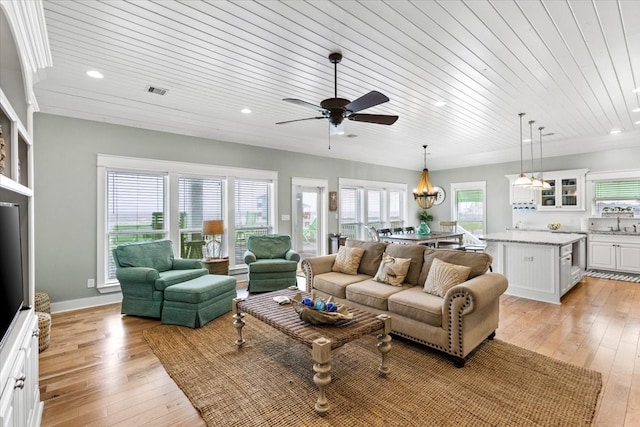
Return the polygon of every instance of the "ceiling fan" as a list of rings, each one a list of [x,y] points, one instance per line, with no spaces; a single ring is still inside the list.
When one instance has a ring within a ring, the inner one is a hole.
[[[329,58],[330,62],[334,64],[334,73],[335,79],[334,98],[329,98],[321,101],[320,106],[298,99],[288,98],[282,100],[318,111],[322,115],[308,118],[285,121],[276,123],[277,124],[283,124],[300,121],[326,118],[334,126],[339,126],[345,118],[350,120],[364,122],[391,125],[398,120],[398,116],[394,115],[362,114],[358,112],[389,101],[388,97],[377,91],[372,91],[353,101],[337,97],[337,64],[342,60],[342,54],[338,53],[330,53]]]

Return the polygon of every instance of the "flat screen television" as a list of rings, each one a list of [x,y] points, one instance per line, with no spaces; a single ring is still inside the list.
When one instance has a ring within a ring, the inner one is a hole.
[[[22,254],[20,224],[20,208],[16,204],[0,202],[0,334],[1,338],[0,347],[4,346],[6,339],[14,324],[18,314],[22,308],[24,300],[23,287],[23,277]]]

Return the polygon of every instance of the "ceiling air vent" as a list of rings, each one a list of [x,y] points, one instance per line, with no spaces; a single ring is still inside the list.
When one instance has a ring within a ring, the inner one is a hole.
[[[146,91],[150,93],[161,95],[165,95],[168,91],[168,89],[165,89],[149,85],[149,86],[146,87]]]

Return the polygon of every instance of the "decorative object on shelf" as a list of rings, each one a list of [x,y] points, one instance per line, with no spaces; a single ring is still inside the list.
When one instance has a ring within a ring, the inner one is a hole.
[[[422,172],[417,187],[413,191],[414,198],[417,204],[423,209],[427,209],[432,207],[437,199],[438,193],[434,189],[431,183],[427,166],[427,145],[423,145],[424,153],[424,168]]]
[[[629,218],[633,218],[634,214],[631,207],[624,207],[626,208],[618,207],[604,207],[602,210],[602,217],[608,217]]]
[[[559,223],[551,223],[546,226],[551,230],[558,230],[561,226],[561,224]]]
[[[416,233],[421,236],[423,236],[427,235],[431,233],[431,231],[429,227],[426,223],[427,222],[422,221],[419,227],[417,228]]]
[[[434,203],[434,205],[439,205],[444,202],[446,198],[446,194],[443,188],[437,186],[432,187],[437,194],[436,199]]]
[[[296,293],[290,300],[296,313],[300,316],[300,319],[313,325],[334,324],[342,320],[352,320],[353,314],[348,312],[347,308],[341,304],[335,304],[330,296],[326,303],[321,299],[316,299],[313,293],[308,297],[303,297],[301,293]]]
[[[520,175],[516,179],[512,185],[522,187],[527,187],[531,185],[531,179],[525,175],[523,171],[523,151],[522,128],[522,118],[527,113],[519,113],[518,115],[520,119],[520,170],[521,168]]]
[[[221,258],[222,256],[222,248],[221,241],[217,237],[224,234],[224,224],[223,220],[208,220],[203,222],[203,236],[209,236],[205,246],[206,250],[206,259]]]
[[[332,211],[336,211],[338,207],[338,195],[336,191],[330,191],[329,194],[329,210]]]
[[[2,131],[2,127],[0,124],[0,174],[4,174],[5,166],[6,151],[5,150],[5,141],[3,137]]]

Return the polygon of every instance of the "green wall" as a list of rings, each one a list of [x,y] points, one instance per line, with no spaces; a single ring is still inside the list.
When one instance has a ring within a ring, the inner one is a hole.
[[[326,179],[329,183],[329,190],[337,190],[338,177],[404,183],[412,190],[419,179],[420,171],[385,167],[238,144],[210,140],[46,114],[36,113],[34,119],[35,279],[36,290],[48,292],[53,303],[100,296],[97,291],[86,287],[87,278],[96,278],[96,189],[97,185],[96,154],[105,154],[278,171],[278,216],[291,213],[291,177]],[[508,182],[504,175],[519,173],[519,162],[431,172],[432,182],[449,192],[450,182],[487,181],[487,232],[497,232],[511,225],[511,209],[508,203]],[[639,148],[635,148],[545,159],[545,170],[586,168],[595,171],[638,169]],[[450,196],[443,204],[433,208],[434,222],[450,218]],[[417,205],[409,200],[409,223],[417,222]],[[329,215],[328,232],[336,232],[338,227],[336,215]],[[291,233],[291,222],[279,221],[278,232]]]

